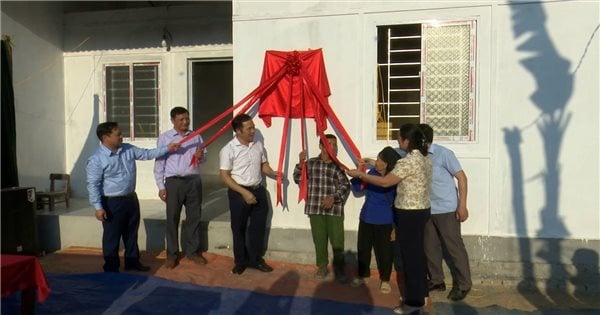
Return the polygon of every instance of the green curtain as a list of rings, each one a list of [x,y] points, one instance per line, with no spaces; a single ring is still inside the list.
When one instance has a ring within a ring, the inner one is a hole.
[[[9,44],[6,40],[2,39],[1,44],[1,73],[2,77],[1,82],[1,169],[1,188],[19,187],[17,166],[16,147],[16,127],[15,118],[14,93],[12,79],[12,65],[11,50]]]

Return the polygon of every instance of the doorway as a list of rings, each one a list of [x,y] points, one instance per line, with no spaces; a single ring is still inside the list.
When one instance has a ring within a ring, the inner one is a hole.
[[[233,65],[231,57],[226,59],[211,59],[189,60],[190,80],[190,105],[192,120],[192,128],[195,130],[204,125],[233,105]],[[228,130],[207,148],[208,152],[206,161],[200,168],[200,173],[203,177],[205,183],[210,182],[212,177],[216,176],[218,181],[219,165],[219,151],[228,141],[232,139],[232,132]],[[201,135],[205,141],[207,140],[219,130],[228,119],[225,118],[210,128]]]
[[[189,60],[189,80],[191,123],[194,130],[206,124],[233,105],[233,66],[231,58]],[[229,126],[227,131],[207,147],[206,161],[200,167],[200,172],[203,184],[203,200],[202,219],[203,223],[201,230],[204,251],[208,249],[208,221],[229,221],[227,190],[226,185],[219,179],[219,152],[224,145],[233,138]],[[225,118],[201,134],[205,141],[217,132],[229,119]]]

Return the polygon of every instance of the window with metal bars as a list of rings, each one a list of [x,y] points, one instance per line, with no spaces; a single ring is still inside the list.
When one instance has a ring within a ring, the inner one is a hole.
[[[156,138],[158,134],[159,79],[159,63],[146,63],[144,64],[110,65],[105,67],[105,90],[106,120],[118,122],[124,137],[132,139],[141,138]]]
[[[378,26],[377,77],[378,84],[377,111],[377,140],[395,139],[400,126],[407,123],[428,123],[435,131],[436,140],[455,141],[475,141],[474,125],[475,99],[475,21],[461,21],[459,22],[425,23]]]

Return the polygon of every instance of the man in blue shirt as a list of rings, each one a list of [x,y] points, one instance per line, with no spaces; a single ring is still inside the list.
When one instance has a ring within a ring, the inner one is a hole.
[[[118,272],[120,263],[118,254],[120,241],[122,237],[125,249],[125,270],[149,271],[150,267],[141,264],[139,259],[138,236],[138,229],[140,221],[140,210],[138,198],[135,193],[136,175],[136,167],[135,160],[150,160],[175,150],[179,148],[179,144],[174,143],[155,149],[142,149],[129,144],[123,144],[122,134],[116,122],[105,122],[98,125],[96,132],[101,144],[95,153],[88,159],[86,168],[87,176],[87,186],[90,204],[94,207],[96,218],[103,224],[103,235],[102,244],[105,263],[103,267],[105,272]]]
[[[467,200],[467,177],[453,151],[445,147],[433,143],[433,130],[428,124],[421,124],[420,126],[424,133],[429,148],[428,152],[433,164],[432,185],[430,192],[431,210],[431,216],[425,227],[424,244],[430,281],[429,286],[429,291],[446,291],[442,263],[443,258],[442,243],[446,249],[449,255],[448,259],[455,268],[453,286],[448,296],[451,300],[458,301],[464,299],[470,290],[472,285],[469,263],[467,252],[461,236],[461,223],[468,219]],[[455,182],[455,177],[458,184],[458,192]]]

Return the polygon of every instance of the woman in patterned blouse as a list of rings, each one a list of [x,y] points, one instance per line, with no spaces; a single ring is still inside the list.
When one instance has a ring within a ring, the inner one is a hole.
[[[431,161],[427,156],[427,148],[424,135],[418,125],[412,124],[405,124],[400,128],[398,140],[400,148],[408,153],[405,158],[399,159],[393,170],[384,177],[370,175],[358,170],[347,170],[348,175],[362,180],[367,183],[385,187],[397,185],[397,192],[394,204],[394,218],[397,228],[397,235],[396,240],[399,244],[401,259],[405,275],[403,303],[393,310],[398,314],[410,314],[418,311],[425,305],[425,297],[428,296],[426,264],[423,241],[425,224],[429,218],[430,212],[429,190],[431,185],[432,167]]]

